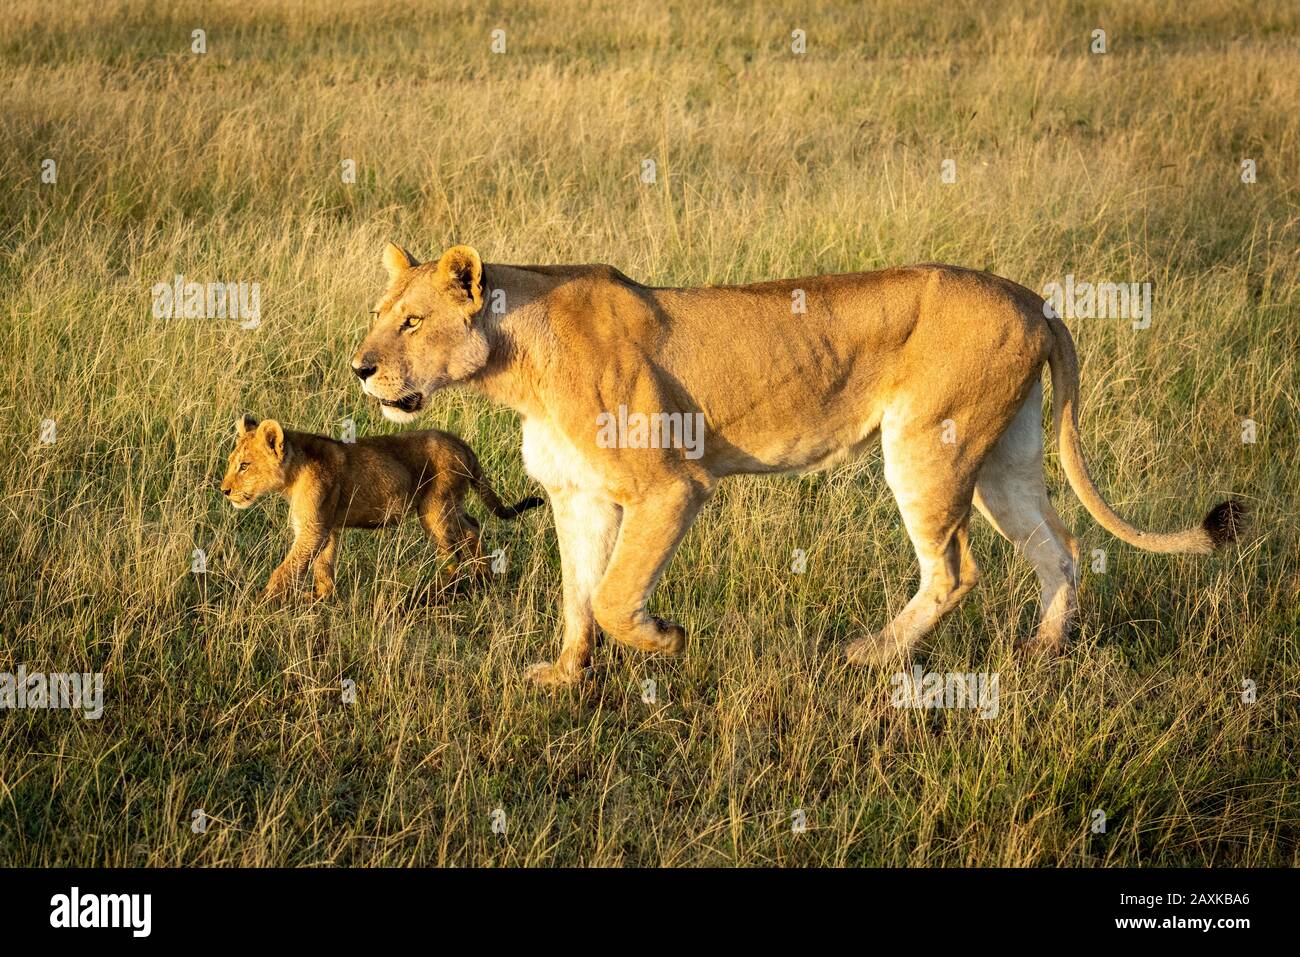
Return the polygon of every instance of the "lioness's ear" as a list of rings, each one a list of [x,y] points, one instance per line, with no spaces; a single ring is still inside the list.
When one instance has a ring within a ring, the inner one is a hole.
[[[284,454],[284,438],[283,431],[279,423],[273,420],[267,420],[258,425],[258,434],[262,436],[269,449],[277,459],[282,459]]]
[[[482,262],[478,253],[474,248],[464,245],[458,245],[450,248],[440,257],[437,270],[439,278],[453,295],[458,297],[463,296],[471,316],[478,312],[483,303],[482,278]]]
[[[390,241],[386,246],[383,255],[383,264],[391,280],[395,279],[409,269],[420,264],[405,250]]]
[[[248,432],[257,428],[259,423],[255,417],[246,414],[236,419],[236,436],[241,437]]]

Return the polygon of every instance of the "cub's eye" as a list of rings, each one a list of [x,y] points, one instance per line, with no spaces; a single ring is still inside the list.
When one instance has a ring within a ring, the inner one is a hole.
[[[401,328],[407,330],[413,330],[419,327],[423,317],[412,316],[407,316],[403,322]]]
[[[248,468],[249,462],[241,462],[238,467],[237,471],[240,473],[244,472]]]

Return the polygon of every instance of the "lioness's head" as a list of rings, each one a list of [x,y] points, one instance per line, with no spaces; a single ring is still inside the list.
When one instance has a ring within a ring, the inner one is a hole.
[[[280,424],[273,420],[258,422],[253,416],[243,416],[236,421],[236,441],[221,487],[223,493],[236,509],[248,508],[262,494],[282,490],[286,484],[284,434]]]
[[[384,416],[396,422],[411,422],[434,390],[465,380],[481,370],[488,361],[489,345],[480,319],[484,297],[482,260],[473,248],[461,245],[451,247],[435,262],[420,264],[407,252],[391,242],[384,251],[383,262],[389,277],[388,288],[372,312],[375,318],[370,330],[352,360],[352,368],[361,381],[363,390],[381,401]]]

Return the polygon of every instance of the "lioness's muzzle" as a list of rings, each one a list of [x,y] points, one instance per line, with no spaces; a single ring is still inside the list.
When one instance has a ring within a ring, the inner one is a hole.
[[[408,413],[413,413],[419,411],[423,404],[423,395],[417,392],[408,394],[397,400],[380,400],[381,405],[388,407],[395,408]]]

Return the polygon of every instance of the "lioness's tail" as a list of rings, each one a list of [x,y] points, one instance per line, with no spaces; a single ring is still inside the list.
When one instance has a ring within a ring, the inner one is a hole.
[[[1135,528],[1119,516],[1102,497],[1089,474],[1083,455],[1078,429],[1079,369],[1073,341],[1066,325],[1056,315],[1047,315],[1054,339],[1049,358],[1053,397],[1053,414],[1062,466],[1071,487],[1094,519],[1108,531],[1125,542],[1151,552],[1174,553],[1206,553],[1233,540],[1244,522],[1245,510],[1239,502],[1230,499],[1214,507],[1198,527],[1170,533],[1151,533]]]
[[[490,486],[475,456],[471,454],[468,458],[471,482],[476,492],[482,501],[495,516],[502,519],[512,519],[529,510],[545,504],[544,499],[537,497],[528,497],[513,505],[505,505]]]

